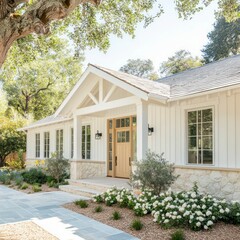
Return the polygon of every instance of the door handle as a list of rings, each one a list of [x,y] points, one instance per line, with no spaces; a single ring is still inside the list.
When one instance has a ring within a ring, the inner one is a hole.
[[[115,166],[117,166],[117,156],[115,156]]]
[[[131,166],[131,157],[129,157],[129,166]]]

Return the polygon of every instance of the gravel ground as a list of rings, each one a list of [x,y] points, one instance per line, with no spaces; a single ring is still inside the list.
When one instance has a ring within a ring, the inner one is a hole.
[[[19,191],[29,194],[35,193],[32,189],[32,185],[28,184],[29,187],[26,189],[19,189],[18,186],[12,185],[8,185],[8,187],[9,187],[18,191]],[[59,191],[59,189],[57,188],[51,188],[47,186],[49,185],[45,184],[42,184],[41,189],[43,190],[39,192],[46,192]],[[4,186],[6,186],[5,184]]]
[[[59,239],[55,237],[50,234],[36,224],[32,222],[20,222],[20,223],[1,225],[0,226],[0,240],[44,240],[57,240]]]
[[[100,205],[91,201],[89,201],[89,207],[84,209],[80,208],[73,203],[65,204],[64,207],[73,211],[84,215],[111,226],[119,229],[137,237],[143,240],[157,240],[155,239],[164,240],[169,240],[171,233],[177,229],[163,229],[157,224],[153,222],[152,216],[148,215],[140,218],[140,219],[144,225],[143,229],[139,231],[136,231],[130,228],[131,222],[137,218],[131,210],[123,208],[120,208],[116,206],[110,207],[101,204],[103,211],[99,213],[94,212],[95,207]],[[240,240],[240,227],[230,224],[218,223],[211,230],[205,231],[201,231],[195,232],[188,229],[184,229],[186,240]],[[119,220],[111,220],[112,214],[115,210],[119,211],[123,217]]]

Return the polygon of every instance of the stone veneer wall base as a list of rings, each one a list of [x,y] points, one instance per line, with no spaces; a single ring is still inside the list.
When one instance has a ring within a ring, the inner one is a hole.
[[[70,177],[73,181],[74,180],[86,178],[97,177],[105,177],[106,175],[106,165],[105,161],[101,161],[85,160],[71,160],[71,164]]]
[[[236,170],[221,169],[217,170],[217,169],[206,168],[196,169],[197,168],[179,167],[179,169],[176,165],[175,171],[177,175],[180,175],[172,187],[173,190],[181,191],[182,190],[190,190],[193,186],[195,181],[198,186],[200,191],[207,193],[220,198],[224,198],[228,200],[240,200],[240,171],[236,169]]]

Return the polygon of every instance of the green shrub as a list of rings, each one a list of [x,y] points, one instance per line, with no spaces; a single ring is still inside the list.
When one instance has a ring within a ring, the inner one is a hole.
[[[21,170],[19,169],[24,169],[25,167],[25,161],[23,155],[24,157],[24,152],[23,150],[19,150],[18,153],[18,157],[15,159],[10,159],[6,161],[7,166],[11,168],[12,169]]]
[[[174,174],[174,164],[169,163],[163,158],[163,154],[159,155],[153,152],[149,151],[146,155],[146,159],[137,161],[135,163],[136,170],[133,173],[131,177],[130,181],[133,186],[140,187],[144,190],[147,189],[151,190],[157,195],[166,190],[171,186],[177,178],[177,177],[179,177]]]
[[[98,213],[103,211],[103,210],[102,206],[98,205],[100,206],[96,206],[94,210],[94,212]]]
[[[46,160],[46,170],[47,174],[48,174],[55,179],[56,179],[57,183],[59,183],[64,180],[69,176],[69,169],[70,165],[69,160],[66,159],[61,157],[57,157],[56,153],[55,155],[54,153],[53,155],[50,159]]]
[[[20,188],[20,189],[24,190],[28,188],[28,184],[27,183],[23,183]]]
[[[171,240],[185,240],[184,232],[181,230],[176,230],[175,232],[171,234]]]
[[[20,175],[17,176],[13,179],[16,185],[20,187],[23,183],[23,177]]]
[[[132,221],[131,226],[132,228],[138,231],[142,229],[143,227],[143,223],[138,219],[136,219]]]
[[[11,177],[10,173],[3,171],[1,171],[0,174],[0,182],[3,184],[7,185],[11,184]]]
[[[121,214],[117,211],[114,211],[112,214],[112,219],[115,220],[119,220],[121,218]]]
[[[36,183],[43,184],[47,182],[47,177],[46,175],[41,169],[37,168],[31,168],[31,169],[23,171],[22,174],[24,181],[30,184],[34,184]]]
[[[76,205],[80,207],[81,208],[87,208],[88,206],[88,204],[86,200],[78,200],[74,202],[75,204]]]
[[[32,190],[35,192],[39,192],[42,191],[41,187],[39,185],[35,184],[32,186]]]

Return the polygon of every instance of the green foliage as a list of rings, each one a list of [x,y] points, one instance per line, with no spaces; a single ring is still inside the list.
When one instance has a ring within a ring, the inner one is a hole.
[[[143,228],[143,224],[140,219],[137,219],[133,220],[131,224],[131,228],[137,230],[138,231],[142,229]]]
[[[129,59],[125,65],[120,68],[120,71],[137,76],[143,78],[149,79],[152,80],[156,80],[159,78],[156,72],[154,72],[154,68],[153,63],[150,59],[146,60],[136,59]]]
[[[139,186],[143,189],[147,189],[152,190],[155,194],[159,194],[159,193],[168,189],[171,185],[177,178],[177,177],[174,173],[174,164],[169,163],[163,158],[163,154],[159,155],[153,152],[149,151],[146,156],[146,159],[136,161],[135,164],[136,169],[133,173],[131,177],[130,181],[133,186]]]
[[[65,178],[69,172],[70,165],[69,160],[64,158],[60,156],[59,157],[55,154],[53,154],[53,156],[49,159],[46,160],[46,171],[49,175],[55,179],[56,179],[57,183],[59,183],[64,180],[65,180]]]
[[[23,150],[19,150],[18,152],[18,156],[17,159],[12,159],[6,160],[6,165],[10,167],[11,169],[16,170],[20,170],[25,168],[25,161],[23,157],[23,154],[24,156]]]
[[[19,150],[25,151],[26,147],[26,134],[21,131],[16,130],[20,127],[22,127],[25,122],[21,119],[15,118],[10,119],[4,116],[0,116],[0,167],[4,165],[6,156],[11,153],[14,152],[21,151]]]
[[[113,220],[117,220],[121,219],[121,215],[120,212],[116,211],[115,210],[112,214],[112,218]]]
[[[2,184],[6,184],[7,185],[11,184],[11,174],[8,172],[4,171],[0,171],[0,181]]]
[[[94,210],[95,213],[98,213],[103,211],[103,210],[102,206],[98,205],[100,206],[96,206]]]
[[[28,188],[28,184],[27,183],[23,183],[20,188],[20,189],[24,190]]]
[[[18,187],[22,186],[23,182],[23,177],[20,175],[18,175],[13,179],[15,183]]]
[[[185,240],[184,232],[181,230],[177,230],[171,234],[171,240]]]
[[[42,191],[41,187],[39,185],[35,184],[31,186],[33,187],[32,188],[33,192],[38,192]]]
[[[193,68],[198,67],[203,65],[202,60],[197,57],[193,57],[190,53],[190,52],[183,50],[179,50],[181,51],[178,51],[172,56],[168,58],[168,60],[163,62],[160,67],[160,73],[166,76],[174,74]]]
[[[78,200],[74,202],[75,204],[76,205],[80,207],[81,208],[87,208],[88,206],[88,204],[86,200]]]
[[[203,53],[203,57],[206,63],[219,60],[230,56],[235,55],[240,53],[240,29],[239,27],[240,23],[240,19],[237,20],[233,22],[228,22],[222,17],[218,19],[214,25],[214,29],[208,34],[208,39],[209,41],[207,45],[205,45],[202,51]]]
[[[34,183],[43,184],[47,182],[47,177],[46,175],[41,169],[37,168],[31,168],[31,169],[23,171],[22,174],[24,181],[30,184],[36,184]]]

